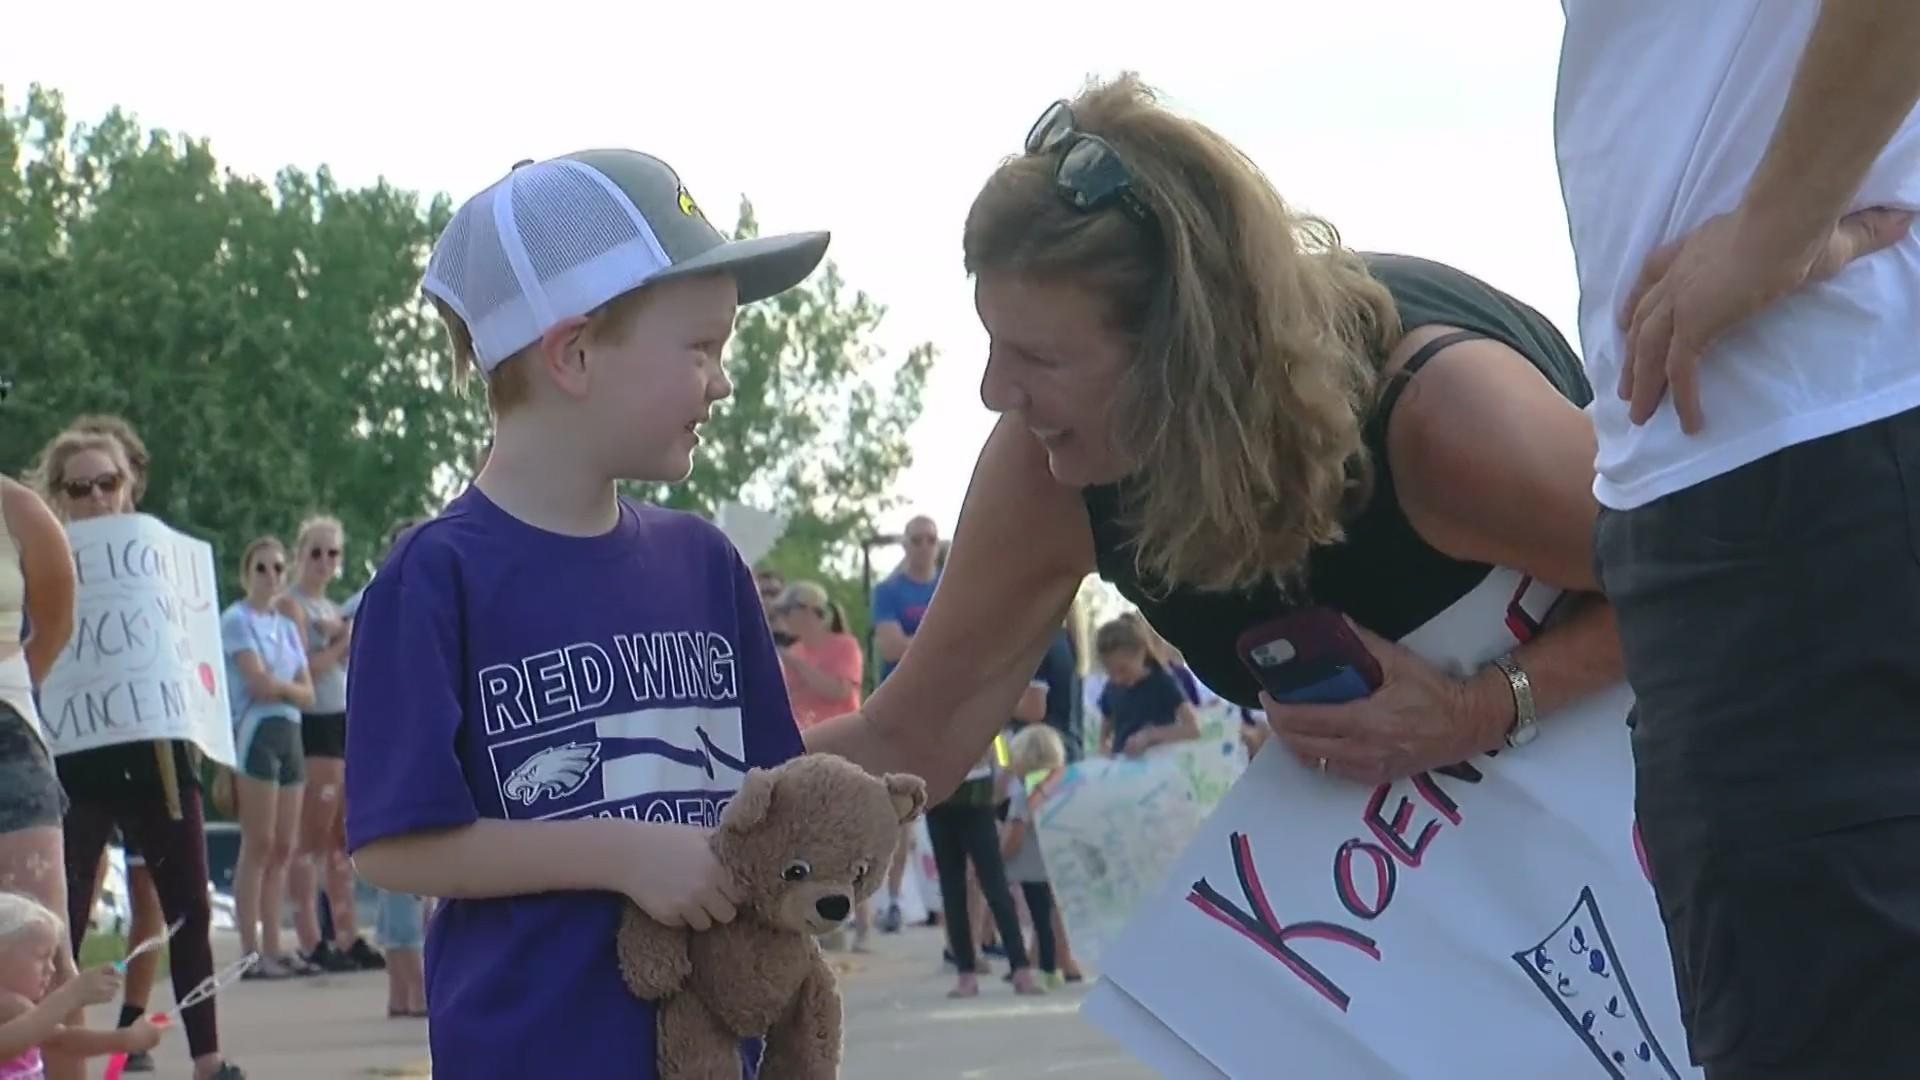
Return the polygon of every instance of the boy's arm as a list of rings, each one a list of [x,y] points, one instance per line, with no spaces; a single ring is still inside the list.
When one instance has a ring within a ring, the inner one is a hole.
[[[692,849],[706,850],[707,831],[677,824],[594,818],[558,821],[512,821],[482,817],[464,826],[398,834],[369,842],[353,852],[354,865],[369,883],[391,891],[449,899],[484,899],[551,892],[595,890],[630,894],[646,891],[638,883],[640,869],[663,875],[669,864]]]

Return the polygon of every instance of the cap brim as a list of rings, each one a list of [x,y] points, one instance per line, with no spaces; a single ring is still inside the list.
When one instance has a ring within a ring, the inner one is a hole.
[[[706,273],[725,273],[735,279],[741,305],[764,300],[798,285],[815,270],[823,258],[830,240],[830,233],[822,231],[754,238],[725,242],[701,254],[672,265],[649,278],[650,283]]]

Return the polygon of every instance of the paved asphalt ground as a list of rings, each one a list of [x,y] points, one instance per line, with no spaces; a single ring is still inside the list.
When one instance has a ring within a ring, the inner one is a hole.
[[[997,974],[984,980],[980,997],[959,1003],[945,998],[953,977],[938,966],[943,939],[936,930],[911,929],[900,935],[874,937],[875,951],[868,955],[830,954],[840,969],[848,1017],[848,1045],[842,1080],[1012,1080],[1016,1078],[1142,1080],[1154,1076],[1076,1014],[1082,992],[1072,988],[1041,997],[1017,998]],[[429,1078],[424,1021],[388,1020],[385,1016],[385,977],[378,972],[269,983],[238,983],[221,995],[220,1021],[223,1046],[254,1080],[341,1080],[380,1077]],[[158,1080],[186,1080],[191,1075],[184,1040],[176,1029],[156,1052]],[[118,1006],[95,1010],[91,1022],[103,1026],[111,1023]],[[231,935],[215,946],[220,959],[238,952]],[[171,990],[162,978],[154,1003],[171,1002]]]

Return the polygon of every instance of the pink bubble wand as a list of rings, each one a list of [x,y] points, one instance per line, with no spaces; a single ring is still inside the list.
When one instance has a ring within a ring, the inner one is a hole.
[[[261,958],[257,952],[249,952],[225,968],[207,977],[176,1003],[173,1013],[179,1014],[192,1007],[210,999],[222,989],[239,978]],[[129,1055],[123,1051],[112,1055],[103,1074],[103,1080],[121,1080]],[[149,1020],[155,1027],[165,1028],[172,1022],[167,1012],[152,1014]]]

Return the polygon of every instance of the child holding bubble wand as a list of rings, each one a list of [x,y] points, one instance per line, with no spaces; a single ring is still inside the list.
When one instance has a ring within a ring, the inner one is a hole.
[[[0,1080],[43,1080],[42,1049],[51,1049],[66,1057],[90,1057],[149,1049],[159,1041],[159,1028],[145,1021],[110,1031],[99,1031],[62,1023],[65,1017],[86,1006],[111,1000],[121,986],[122,976],[116,965],[107,965],[85,972],[57,988],[53,986],[58,954],[66,945],[64,921],[34,898],[0,891]]]
[[[228,985],[237,980],[261,958],[257,952],[250,952],[202,981],[177,1002],[173,1011],[178,1013],[208,1000]],[[114,1053],[103,1075],[103,1080],[120,1080],[126,1066],[129,1050],[149,1049],[159,1041],[159,1030],[170,1023],[168,1012],[159,1012],[136,1022],[136,1027],[143,1025],[149,1026],[155,1030],[153,1041],[144,1047],[134,1047]],[[0,1072],[0,1080],[12,1080],[5,1074]],[[131,955],[119,967],[135,958]]]

